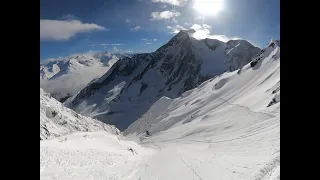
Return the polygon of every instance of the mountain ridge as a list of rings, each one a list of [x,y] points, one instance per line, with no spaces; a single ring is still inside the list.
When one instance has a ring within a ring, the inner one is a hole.
[[[116,63],[98,80],[87,86],[69,100],[65,105],[84,115],[96,118],[104,122],[114,124],[120,129],[124,129],[139,117],[157,100],[163,96],[174,98],[186,91],[196,87],[206,80],[219,75],[227,71],[239,69],[249,62],[261,52],[261,48],[255,47],[245,40],[232,40],[226,43],[213,39],[196,40],[189,32],[181,31],[155,52],[134,55],[130,58],[123,58]],[[136,104],[141,108],[135,107],[132,109],[129,104]],[[119,122],[126,118],[125,122]]]

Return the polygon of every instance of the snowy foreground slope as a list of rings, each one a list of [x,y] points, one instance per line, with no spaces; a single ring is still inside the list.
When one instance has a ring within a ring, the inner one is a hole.
[[[155,151],[151,149],[142,147],[135,142],[124,140],[114,135],[111,135],[106,132],[101,131],[97,132],[85,132],[69,134],[63,137],[42,141],[40,143],[40,179],[45,180],[81,180],[119,180],[132,179],[139,167],[143,167],[145,162]],[[130,149],[134,149],[134,151],[130,151]]]
[[[253,67],[249,63],[240,70],[223,74],[215,78],[207,80],[198,87],[192,90],[183,93],[180,97],[173,99],[162,97],[139,119],[128,127],[125,133],[128,137],[116,136],[106,132],[80,132],[40,142],[40,179],[70,179],[147,180],[210,180],[214,179],[231,180],[275,180],[280,179],[280,42],[274,40],[269,43],[275,43],[274,47],[267,47]],[[151,135],[144,135],[147,129]]]
[[[105,124],[97,120],[77,114],[72,110],[63,106],[62,104],[52,97],[50,94],[46,93],[40,87],[40,140],[53,138],[57,137],[74,132],[81,131],[96,131],[100,130],[102,131],[106,131],[111,134],[120,134],[119,130],[113,126]]]

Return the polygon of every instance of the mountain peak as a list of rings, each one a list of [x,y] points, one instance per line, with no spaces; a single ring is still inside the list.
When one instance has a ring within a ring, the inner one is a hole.
[[[280,47],[280,40],[275,39],[277,38],[272,38],[268,44],[266,45],[269,46],[274,43],[275,44]]]
[[[194,29],[190,29],[188,30],[180,30],[180,32],[175,35],[172,39],[174,39],[182,37],[191,37],[192,34],[196,32]]]

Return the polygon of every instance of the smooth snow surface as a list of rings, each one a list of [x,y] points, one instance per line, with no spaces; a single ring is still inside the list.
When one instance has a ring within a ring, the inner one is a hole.
[[[137,170],[150,155],[154,153],[154,150],[148,148],[144,148],[132,141],[127,141],[103,131],[93,132],[88,133],[84,132],[71,134],[62,137],[49,140],[40,141],[40,179],[45,180],[69,180],[73,179],[80,180],[121,180],[132,179]]]
[[[126,129],[125,134],[128,136],[119,138],[106,132],[76,133],[62,137],[40,142],[40,179],[76,179],[151,180],[210,180],[214,179],[231,180],[275,180],[280,179],[280,47],[277,43],[275,47],[266,47],[258,63],[251,67],[250,63],[246,65],[239,71],[227,72],[213,79],[209,79],[196,88],[185,92],[180,97],[173,99],[163,97],[153,104],[149,110],[140,118]],[[148,137],[146,131],[150,132]]]

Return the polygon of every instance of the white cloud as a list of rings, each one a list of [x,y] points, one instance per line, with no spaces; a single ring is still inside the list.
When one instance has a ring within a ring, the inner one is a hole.
[[[88,46],[91,47],[95,46],[95,44],[91,44],[91,45]]]
[[[147,41],[149,40],[145,38],[144,38],[140,40]]]
[[[110,44],[114,46],[120,46],[125,44],[121,43],[116,43],[114,44]]]
[[[188,0],[151,0],[152,2],[157,3],[163,3],[173,5],[179,6],[183,6]]]
[[[157,41],[157,39],[154,39],[154,41]]]
[[[72,37],[79,33],[86,33],[94,31],[108,30],[107,29],[103,27],[96,24],[88,23],[82,23],[81,21],[77,20],[67,20],[63,21],[57,20],[50,20],[40,19],[40,41],[52,41],[67,40]]]
[[[230,40],[234,40],[243,39],[241,38],[236,36],[234,37],[230,37],[223,35],[209,35],[210,40],[211,39],[215,39],[219,40],[223,42],[226,42]]]
[[[184,24],[187,26],[191,26],[193,24],[191,23],[185,22]]]
[[[78,92],[82,89],[86,87],[86,86],[92,79],[101,77],[107,70],[107,68],[105,67],[90,67],[82,69],[72,72],[74,73],[63,75],[55,79],[51,80],[41,80],[40,78],[40,87],[44,89],[46,92],[51,93],[63,92],[62,97],[67,95],[67,93],[72,95],[77,93]]]
[[[153,43],[149,42],[146,42],[145,44],[149,44],[148,45]]]
[[[215,39],[219,40],[223,42],[226,42],[230,40],[242,39],[238,37],[228,37],[224,35],[212,35],[209,29],[212,27],[206,24],[201,25],[197,24],[193,24],[190,29],[194,29],[196,32],[192,34],[193,37],[197,39],[203,39],[207,38],[211,39]]]
[[[137,31],[141,29],[141,27],[139,26],[135,26],[134,28],[130,28],[130,30],[135,31]]]
[[[152,12],[151,14],[151,18],[152,16],[151,20],[158,20],[165,19],[169,19],[180,16],[180,13],[178,12],[165,11],[161,12]]]
[[[193,37],[197,39],[203,39],[207,38],[212,39],[216,39],[225,42],[232,40],[241,39],[241,38],[234,36],[236,37],[230,37],[223,35],[221,35],[211,34],[210,29],[212,29],[212,27],[210,25],[206,24],[201,25],[197,24],[194,24],[190,27],[191,24],[187,23],[184,24],[188,24],[190,28],[186,28],[183,26],[179,25],[173,26],[175,27],[169,26],[166,27],[170,30],[170,33],[175,34],[179,33],[181,30],[194,29],[196,32],[192,34],[192,38]]]
[[[170,33],[175,34],[179,33],[181,30],[186,30],[188,29],[180,25],[176,25],[175,27],[169,26],[166,27],[170,30]]]
[[[131,20],[127,18],[126,21],[127,23],[131,22]]]
[[[193,29],[197,31],[198,30],[202,29],[202,28],[202,26],[198,24],[194,24],[189,28],[192,29]],[[207,29],[205,28],[203,28],[203,29]]]
[[[70,55],[70,57],[74,57],[84,55],[93,56],[100,51],[96,51],[90,50],[84,53],[74,53]],[[62,59],[64,58],[59,58]]]
[[[208,24],[203,24],[203,27],[207,29],[211,29],[211,26],[207,25]]]

